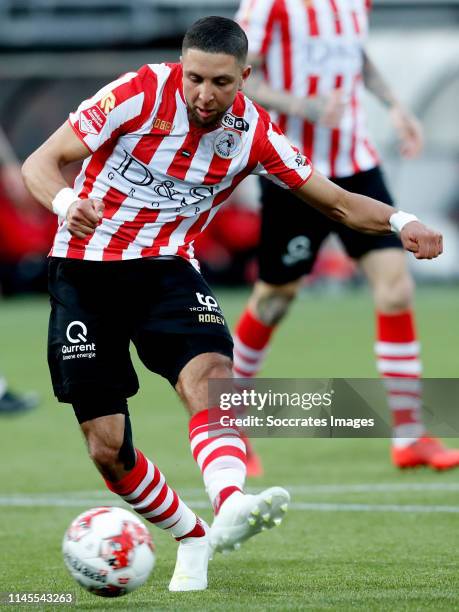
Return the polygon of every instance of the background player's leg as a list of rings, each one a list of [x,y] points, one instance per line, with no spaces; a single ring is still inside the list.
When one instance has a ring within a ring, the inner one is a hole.
[[[271,337],[277,326],[287,313],[291,304],[298,292],[300,285],[300,280],[281,285],[272,285],[259,280],[255,285],[246,308],[239,319],[235,331],[235,339],[233,372],[235,377],[242,378],[250,378],[256,376],[263,364]]]
[[[272,335],[280,321],[285,317],[293,300],[299,291],[300,280],[282,285],[272,285],[259,280],[255,285],[248,303],[239,319],[234,332],[234,353],[233,374],[235,378],[254,378],[262,368],[269,346]],[[252,477],[263,476],[263,466],[249,439],[244,436],[247,454],[247,476]]]
[[[246,474],[246,455],[245,444],[237,428],[222,427],[219,422],[220,411],[216,407],[208,406],[208,379],[232,379],[232,361],[227,357],[217,353],[201,353],[190,360],[179,374],[176,390],[190,413],[191,417],[189,427],[191,451],[201,471],[216,516],[211,529],[211,542],[216,550],[231,550],[238,547],[241,542],[260,532],[263,527],[268,528],[280,524],[283,515],[286,511],[289,498],[287,491],[276,486],[257,495],[248,495],[243,493]]]
[[[422,417],[422,396],[420,348],[415,327],[413,305],[414,283],[408,270],[406,256],[400,248],[373,250],[363,256],[360,263],[372,287],[376,310],[376,342],[375,346],[378,372],[387,380],[388,403],[392,413],[393,423],[392,457],[394,463],[400,467],[408,467],[416,465],[427,464],[438,469],[445,469],[459,465],[459,452],[445,449],[439,441],[427,436]]]
[[[104,478],[107,486],[111,491],[121,496],[137,512],[146,520],[171,533],[173,537],[180,541],[177,563],[169,588],[174,591],[201,590],[207,587],[208,542],[205,525],[168,485],[164,476],[155,465],[133,446],[129,418],[127,414],[112,414],[81,422],[81,428],[86,439],[90,456],[96,466]]]

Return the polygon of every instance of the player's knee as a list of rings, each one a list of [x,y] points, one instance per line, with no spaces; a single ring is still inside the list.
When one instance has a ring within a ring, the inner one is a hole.
[[[217,354],[213,354],[209,359],[208,362],[202,372],[201,376],[197,381],[206,385],[209,379],[224,378],[232,378],[232,367],[231,360],[226,356]]]
[[[232,378],[232,362],[230,358],[224,355],[216,353],[207,353],[196,356],[180,373],[176,388],[178,393],[184,403],[192,413],[206,405],[208,394],[208,383],[209,379],[228,379]]]
[[[270,326],[274,325],[281,321],[287,313],[291,304],[296,296],[297,292],[296,286],[288,288],[271,289],[269,292],[260,293],[255,295],[251,303],[251,307],[256,317],[263,323]]]
[[[403,273],[392,279],[379,283],[375,287],[375,300],[377,309],[386,312],[397,312],[411,307],[414,294],[414,282],[408,273]]]

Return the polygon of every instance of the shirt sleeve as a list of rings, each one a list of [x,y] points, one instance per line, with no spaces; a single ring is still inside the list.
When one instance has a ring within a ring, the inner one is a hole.
[[[306,183],[312,175],[313,171],[312,165],[309,159],[290,143],[286,137],[276,125],[270,122],[266,127],[265,133],[263,137],[258,158],[258,164],[253,173],[267,178],[279,186],[291,190],[296,190]]]
[[[151,109],[156,92],[155,87],[155,75],[145,66],[137,72],[130,72],[103,87],[95,95],[81,103],[75,112],[70,113],[69,122],[75,133],[91,152],[95,151],[111,139],[140,127],[146,119]],[[145,83],[150,79],[151,83]]]
[[[242,0],[240,7],[235,18],[246,34],[249,42],[249,53],[261,56],[265,56],[269,46],[272,34],[277,0]]]

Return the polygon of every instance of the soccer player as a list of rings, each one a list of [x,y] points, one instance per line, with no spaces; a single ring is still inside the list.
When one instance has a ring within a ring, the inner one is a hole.
[[[214,406],[208,406],[208,379],[232,377],[232,339],[216,298],[199,273],[193,254],[193,240],[211,221],[235,187],[250,173],[265,175],[338,220],[363,231],[386,234],[393,228],[399,231],[404,245],[419,258],[434,258],[442,251],[441,236],[423,225],[412,216],[365,197],[346,192],[314,172],[308,160],[293,148],[265,111],[243,95],[241,89],[251,70],[246,64],[248,44],[246,35],[234,21],[214,16],[197,21],[184,36],[181,64],[150,64],[120,77],[83,103],[70,117],[23,165],[23,176],[32,194],[60,217],[50,261],[51,310],[48,357],[55,394],[61,402],[71,403],[87,442],[90,456],[105,479],[108,488],[128,501],[145,519],[170,532],[180,542],[176,567],[169,588],[174,590],[199,590],[207,587],[208,540],[214,550],[229,550],[263,529],[281,523],[290,495],[278,486],[254,496],[243,493],[246,470],[245,446],[237,429],[220,427]],[[131,339],[146,367],[168,379],[190,413],[190,440],[192,453],[201,471],[215,514],[209,536],[206,527],[168,485],[158,467],[133,446],[127,399],[138,391],[138,382],[128,353]],[[82,170],[71,190],[61,172],[62,165],[84,159]],[[284,214],[279,202],[279,218]]]
[[[292,143],[311,159],[313,166],[342,188],[393,204],[381,171],[378,157],[368,135],[362,99],[365,86],[387,107],[400,142],[400,153],[407,158],[415,157],[422,149],[422,133],[418,121],[398,100],[365,51],[370,1],[363,0],[243,0],[236,18],[247,33],[249,41],[249,61],[254,71],[246,86],[246,94],[273,112],[272,116]],[[388,401],[393,421],[392,462],[400,468],[425,465],[438,469],[447,469],[459,465],[459,451],[446,449],[441,442],[427,434],[422,420],[421,373],[420,348],[416,333],[413,309],[413,284],[400,240],[395,234],[369,236],[339,224],[312,208],[302,206],[298,199],[284,192],[275,184],[262,179],[262,224],[259,254],[259,279],[235,330],[234,373],[235,377],[253,377],[260,370],[273,332],[286,314],[301,285],[301,276],[310,273],[323,240],[333,231],[338,234],[348,254],[359,263],[371,286],[376,309],[376,356],[378,372],[387,379]],[[260,458],[252,451],[248,453],[249,467],[255,476],[262,468]]]

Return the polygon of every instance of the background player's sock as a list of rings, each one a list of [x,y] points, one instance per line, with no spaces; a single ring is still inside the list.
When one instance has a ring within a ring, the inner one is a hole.
[[[389,407],[392,413],[393,425],[393,446],[400,448],[408,446],[425,434],[425,428],[422,421],[422,384],[420,379],[422,368],[419,355],[420,347],[416,337],[413,312],[411,310],[395,314],[385,314],[377,312],[377,340],[375,346],[378,371],[386,380]]]
[[[157,467],[144,456],[140,451],[136,448],[137,460],[135,466],[122,480],[115,482],[105,480],[108,488],[113,492],[119,495],[132,506],[133,510],[137,512],[145,519],[160,528],[169,531],[175,538],[192,537],[200,537],[206,534],[194,513],[167,484],[164,476]]]
[[[233,427],[223,427],[219,422],[222,412],[218,409],[209,409],[197,413],[190,419],[189,428],[189,433],[191,449],[194,458],[202,472],[205,486],[216,514],[225,500],[236,491],[242,492],[246,476],[246,454],[245,445],[238,430]]]
[[[269,341],[276,326],[269,326],[259,321],[247,308],[242,314],[236,326],[234,337],[233,374],[234,378],[250,378],[255,377],[262,367],[268,348]],[[262,462],[249,439],[241,432],[242,437],[246,446],[247,464],[247,476],[252,477],[258,477],[262,476],[264,472]],[[236,389],[238,387],[237,380],[235,382]]]
[[[266,325],[260,321],[247,309],[242,314],[236,326],[234,334],[234,355],[233,374],[235,378],[250,378],[256,376],[262,366],[267,350],[268,344],[275,327]]]

